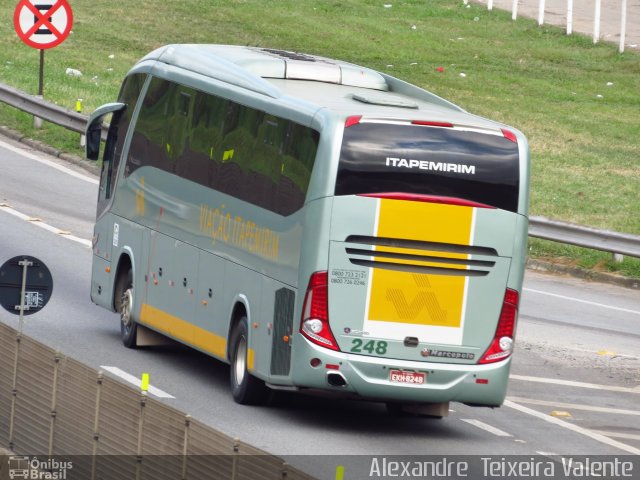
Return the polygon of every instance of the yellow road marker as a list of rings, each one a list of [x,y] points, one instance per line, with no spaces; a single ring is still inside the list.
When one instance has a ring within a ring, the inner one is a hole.
[[[146,392],[149,388],[149,377],[150,377],[148,373],[143,373],[142,376],[141,386],[141,390]]]
[[[597,354],[601,356],[613,356],[611,357],[617,356],[617,353],[615,352],[604,349],[598,351]]]
[[[336,473],[335,480],[344,480],[344,466],[340,465],[336,467]]]
[[[555,410],[551,412],[551,416],[555,417],[572,418],[572,416],[570,412],[566,411],[559,411]]]

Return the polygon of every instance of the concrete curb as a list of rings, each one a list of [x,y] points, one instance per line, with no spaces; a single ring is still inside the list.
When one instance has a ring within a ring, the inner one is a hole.
[[[565,275],[590,281],[612,284],[626,288],[640,290],[640,279],[631,278],[618,275],[611,273],[599,272],[578,267],[565,265],[534,259],[527,259],[527,268],[531,270],[549,274],[561,275]]]

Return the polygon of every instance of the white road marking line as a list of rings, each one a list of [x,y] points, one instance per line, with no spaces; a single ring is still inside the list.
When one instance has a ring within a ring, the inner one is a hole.
[[[138,378],[124,371],[117,367],[111,366],[100,366],[100,368],[107,371],[131,384],[141,389],[142,382],[141,378]],[[168,393],[149,384],[148,392],[159,398],[169,398],[173,399],[175,397]]]
[[[617,441],[598,433],[560,419],[548,415],[518,404],[509,400],[505,400],[504,406],[511,408],[553,424],[593,439],[599,442],[627,452],[636,455],[640,455],[640,449],[634,447]]]
[[[580,299],[552,293],[529,288],[525,288],[522,290],[530,292],[554,297],[585,304],[627,313],[635,314],[640,316],[640,311],[618,307]]]
[[[472,419],[461,419],[462,421],[493,434],[500,437],[512,437],[512,435],[504,431],[492,426],[478,420]]]
[[[536,453],[543,456],[552,457],[558,456],[558,454],[557,453],[549,452],[540,451],[536,451]]]
[[[640,435],[636,434],[629,434],[620,432],[616,432],[597,430],[591,430],[602,435],[609,437],[621,438],[635,440],[640,440]]]
[[[82,174],[57,163],[47,159],[38,156],[30,152],[30,151],[15,147],[0,140],[0,147],[11,151],[15,153],[51,167],[76,178],[80,179],[93,184],[98,185],[99,181],[92,177]]]
[[[625,387],[603,385],[595,384],[573,381],[540,377],[527,376],[511,374],[509,379],[541,383],[554,384],[573,387],[592,389],[617,392],[640,394],[640,385],[633,388]]]
[[[578,404],[558,402],[525,398],[523,397],[515,397],[509,396],[508,399],[513,402],[536,405],[547,406],[569,409],[570,410],[580,410],[621,415],[627,415],[640,416],[640,410],[630,410],[601,407]]]
[[[0,204],[0,211],[4,211],[14,216],[57,235],[63,236],[65,238],[81,244],[89,248],[93,247],[90,240],[80,238],[70,234],[66,231],[57,228],[27,215],[20,212],[5,204]]]

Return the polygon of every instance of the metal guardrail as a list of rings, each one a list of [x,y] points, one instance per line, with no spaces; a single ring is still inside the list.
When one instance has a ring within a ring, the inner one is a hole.
[[[88,117],[82,114],[66,108],[48,102],[37,96],[31,95],[9,86],[0,83],[0,101],[43,120],[61,126],[66,129],[84,135]],[[108,131],[108,126],[103,125],[102,136],[104,140]]]
[[[640,236],[609,231],[552,220],[542,217],[530,217],[529,226],[529,236],[596,250],[640,258]],[[57,106],[35,96],[30,95],[8,86],[0,84],[0,101],[47,121],[63,127],[69,130],[83,134],[88,117],[74,111]],[[106,138],[107,127],[103,126],[103,138]]]
[[[31,95],[9,86],[0,84],[0,101],[18,109],[42,119],[78,133],[84,134],[87,121],[86,116],[76,112],[59,106],[46,101],[36,96]]]
[[[640,236],[593,228],[552,220],[542,217],[529,217],[529,236],[587,248],[640,258]]]

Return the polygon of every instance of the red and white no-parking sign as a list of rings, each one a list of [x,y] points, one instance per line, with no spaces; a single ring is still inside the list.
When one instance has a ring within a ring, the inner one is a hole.
[[[65,40],[71,30],[73,21],[72,9],[66,0],[20,0],[16,7],[14,14],[14,26],[18,35],[27,45],[40,50],[48,49],[56,46]]]

